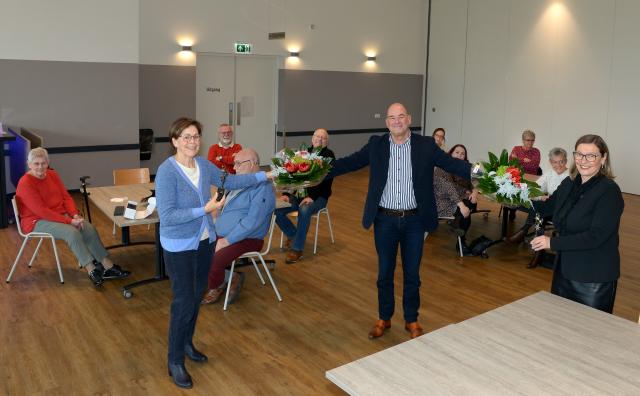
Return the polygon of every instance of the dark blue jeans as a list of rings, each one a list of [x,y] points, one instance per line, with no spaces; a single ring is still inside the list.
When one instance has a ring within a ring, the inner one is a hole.
[[[163,250],[164,257],[167,273],[170,279],[173,296],[169,327],[169,340],[168,363],[173,364],[183,364],[185,356],[185,345],[192,345],[192,340],[199,311],[201,299],[207,288],[207,280],[213,251],[216,243],[210,244],[207,239],[200,242],[197,250],[192,250],[180,252],[171,252]]]
[[[394,276],[398,246],[400,247],[403,271],[403,308],[405,321],[410,323],[417,321],[420,302],[419,288],[421,283],[419,272],[424,240],[424,228],[418,216],[416,215],[405,217],[392,217],[378,212],[374,222],[374,233],[376,250],[378,255],[378,277],[377,284],[378,290],[379,318],[383,320],[390,320],[394,313],[395,302],[394,297]]]
[[[291,207],[279,209],[275,210],[276,222],[287,238],[293,241],[291,246],[293,250],[303,251],[312,216],[322,209],[326,207],[328,201],[323,197],[319,197],[310,204],[300,206],[299,203],[302,200],[290,195]],[[297,226],[292,223],[286,214],[298,210]]]

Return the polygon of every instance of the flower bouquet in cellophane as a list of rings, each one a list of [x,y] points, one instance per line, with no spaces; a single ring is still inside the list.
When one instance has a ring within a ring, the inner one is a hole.
[[[320,156],[321,146],[314,149],[308,148],[303,144],[297,152],[289,148],[285,148],[275,155],[272,159],[272,163],[271,168],[275,175],[274,182],[278,190],[282,191],[295,192],[299,195],[304,194],[304,188],[311,187],[320,184],[330,170],[332,158]]]
[[[489,151],[489,162],[482,162],[485,171],[479,179],[477,185],[480,192],[484,195],[502,204],[510,206],[523,206],[529,208],[531,207],[531,198],[537,197],[543,195],[538,184],[524,178],[524,170],[520,164],[519,160],[515,158],[510,159],[507,151],[503,149],[499,158],[494,154]]]

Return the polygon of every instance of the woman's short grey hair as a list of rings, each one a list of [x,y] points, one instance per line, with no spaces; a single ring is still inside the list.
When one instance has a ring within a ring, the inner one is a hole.
[[[535,141],[536,136],[534,132],[532,130],[528,129],[526,130],[524,130],[522,134],[522,140],[524,140],[527,138],[534,139]]]
[[[566,162],[567,158],[567,153],[564,149],[557,147],[550,149],[548,156],[549,160],[552,160],[554,156],[555,157],[562,157]]]
[[[28,154],[27,162],[30,164],[31,163],[37,158],[44,158],[49,164],[49,158],[47,150],[41,147],[39,147],[31,150]]]

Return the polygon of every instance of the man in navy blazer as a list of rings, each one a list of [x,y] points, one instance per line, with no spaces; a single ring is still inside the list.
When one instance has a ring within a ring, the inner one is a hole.
[[[438,148],[433,138],[410,133],[411,116],[402,104],[394,103],[388,107],[386,123],[389,133],[381,136],[372,136],[366,145],[353,154],[335,161],[329,177],[333,177],[370,166],[368,191],[362,221],[363,227],[368,228],[373,224],[376,250],[378,254],[378,276],[377,280],[379,312],[379,317],[369,334],[369,338],[381,337],[390,326],[395,305],[394,296],[394,276],[398,246],[400,246],[404,277],[403,290],[403,304],[405,327],[413,339],[423,334],[423,330],[417,320],[420,301],[419,291],[420,283],[419,271],[425,231],[433,231],[437,226],[437,211],[433,191],[433,171],[435,166],[462,177],[470,178],[471,168],[469,163],[453,158]]]

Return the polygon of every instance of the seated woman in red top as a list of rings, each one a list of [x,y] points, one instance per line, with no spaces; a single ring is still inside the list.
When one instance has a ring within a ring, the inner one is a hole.
[[[533,147],[535,140],[535,133],[529,129],[522,132],[522,146],[514,146],[511,152],[510,158],[517,158],[524,169],[525,173],[533,175],[542,174],[538,172],[541,158],[539,150]]]
[[[86,269],[92,282],[96,287],[102,284],[104,279],[119,279],[127,277],[130,273],[112,262],[109,258],[96,230],[90,223],[85,221],[79,213],[73,200],[64,186],[58,174],[53,169],[48,169],[49,159],[47,151],[43,148],[35,148],[29,152],[27,161],[29,170],[19,181],[16,191],[16,199],[20,216],[21,227],[26,232],[32,231],[50,233],[57,239],[65,240],[81,265]]]

